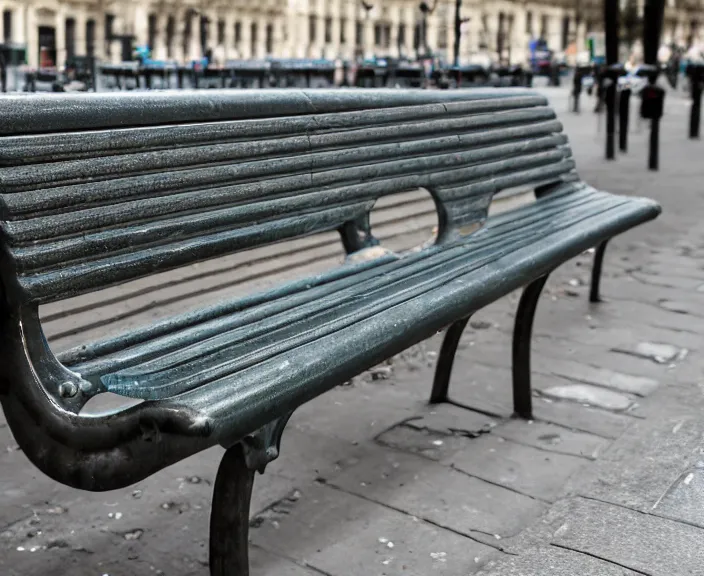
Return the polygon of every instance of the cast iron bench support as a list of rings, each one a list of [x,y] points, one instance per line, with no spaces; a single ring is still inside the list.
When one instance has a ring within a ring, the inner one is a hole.
[[[603,260],[608,242],[608,240],[601,243],[596,247],[592,271],[590,291],[590,302],[595,303],[601,302],[600,287],[601,276],[602,274]]]
[[[530,364],[530,358],[532,327],[538,299],[547,280],[547,275],[538,279],[525,288],[518,306],[515,320],[513,338],[512,372],[514,407],[514,415],[521,418],[532,419],[532,398]],[[470,318],[466,318],[456,322],[449,327],[444,338],[438,360],[430,400],[431,405],[448,401],[449,385],[454,359],[461,336]]]
[[[212,576],[249,576],[248,541],[251,497],[254,481],[255,472],[263,474],[268,463],[278,457],[281,438],[289,416],[286,416],[267,425],[254,434],[228,448],[221,461],[214,486],[210,526],[210,571]]]

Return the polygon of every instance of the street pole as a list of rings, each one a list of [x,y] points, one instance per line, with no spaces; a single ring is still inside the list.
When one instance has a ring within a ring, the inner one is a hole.
[[[455,33],[454,40],[454,57],[453,64],[456,68],[459,66],[460,54],[461,30],[462,25],[461,12],[462,0],[455,0],[455,10],[454,33]]]
[[[687,71],[690,79],[692,104],[690,114],[690,126],[689,137],[692,139],[698,139],[700,136],[701,112],[702,90],[702,85],[704,78],[704,64],[700,63],[689,64]]]
[[[644,101],[644,108],[647,113],[647,117],[651,119],[651,128],[649,158],[649,170],[659,170],[659,125],[664,109],[664,89],[656,85],[659,72],[659,65],[657,58],[659,48],[664,16],[665,0],[646,0],[644,9],[643,32],[644,59],[648,73],[649,84],[643,89],[642,94]]]
[[[616,98],[617,78],[615,75],[609,74],[611,67],[615,66],[618,62],[618,39],[619,17],[619,2],[612,0],[603,0],[605,29],[606,67],[605,73],[607,77],[603,80],[607,83],[605,90],[605,98],[607,110],[606,153],[606,158],[610,160],[615,158],[615,129],[616,123],[615,119],[616,111],[615,102]]]

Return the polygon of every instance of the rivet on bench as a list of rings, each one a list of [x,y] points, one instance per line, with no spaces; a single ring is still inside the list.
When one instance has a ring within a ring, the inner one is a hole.
[[[70,381],[67,381],[62,383],[59,387],[59,393],[62,398],[68,398],[72,397],[76,395],[78,391],[78,386],[74,383]]]

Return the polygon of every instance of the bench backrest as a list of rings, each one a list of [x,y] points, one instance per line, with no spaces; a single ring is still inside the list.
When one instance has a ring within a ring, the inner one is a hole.
[[[54,301],[208,258],[319,231],[344,228],[346,223],[361,222],[379,197],[423,187],[429,190],[438,205],[441,240],[485,218],[493,194],[509,187],[559,182],[575,169],[560,126],[543,97],[523,90],[420,91],[350,90],[298,91],[242,91],[24,96],[7,97],[0,102],[0,217],[3,237],[2,278],[9,299],[17,304]]]

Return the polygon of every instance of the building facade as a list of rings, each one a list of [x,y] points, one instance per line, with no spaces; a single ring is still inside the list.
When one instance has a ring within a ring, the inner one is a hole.
[[[32,67],[62,63],[74,55],[91,55],[113,62],[131,58],[133,46],[149,46],[153,59],[183,62],[207,56],[218,64],[228,60],[272,57],[345,58],[380,56],[415,56],[429,51],[449,61],[454,60],[455,44],[456,0],[230,0],[0,0],[0,41],[26,45],[28,64]],[[514,63],[526,62],[531,41],[542,37],[555,52],[568,51],[571,46],[582,46],[587,33],[601,29],[601,0],[462,0],[459,15],[460,30],[459,57],[462,62],[497,60]],[[664,39],[685,42],[698,35],[702,0],[668,0]],[[619,0],[624,4],[635,1],[641,13],[643,0]]]

